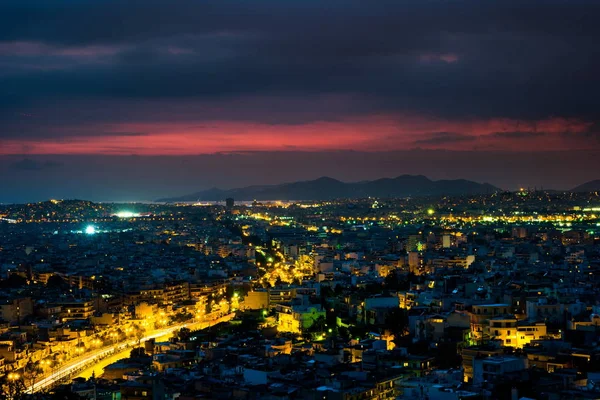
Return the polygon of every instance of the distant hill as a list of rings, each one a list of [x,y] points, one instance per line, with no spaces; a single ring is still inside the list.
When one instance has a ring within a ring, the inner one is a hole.
[[[393,197],[483,194],[497,192],[498,188],[486,183],[482,184],[466,180],[443,180],[433,181],[422,175],[404,175],[394,178],[385,178],[372,181],[345,183],[329,177],[322,177],[315,180],[271,185],[255,186],[226,190],[214,188],[178,197],[164,198],[156,200],[160,202],[211,201],[218,201],[230,197],[240,201],[261,200],[324,200],[340,198]]]
[[[590,181],[571,189],[571,192],[591,192],[600,191],[600,179]]]

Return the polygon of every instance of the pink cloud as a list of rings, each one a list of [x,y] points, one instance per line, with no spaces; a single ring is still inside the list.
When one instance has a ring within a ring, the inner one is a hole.
[[[311,151],[346,149],[361,151],[379,151],[404,149],[417,147],[435,149],[462,150],[489,149],[543,151],[577,147],[582,145],[571,137],[588,130],[591,123],[561,118],[554,118],[531,122],[503,119],[456,121],[416,116],[399,116],[379,115],[331,122],[327,121],[291,125],[236,121],[160,122],[155,123],[141,122],[110,124],[97,124],[56,128],[57,137],[59,132],[70,133],[54,139],[0,140],[0,154],[22,154],[25,147],[28,154],[126,154],[155,155],[200,154],[235,151],[284,151],[289,149]]]

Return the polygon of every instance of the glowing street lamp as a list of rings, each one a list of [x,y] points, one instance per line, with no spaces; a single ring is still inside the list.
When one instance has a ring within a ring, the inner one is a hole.
[[[10,381],[14,381],[19,379],[20,377],[21,376],[17,373],[10,373],[8,374],[8,378]]]
[[[96,233],[96,228],[92,225],[88,225],[85,229],[85,233],[88,235],[92,235]]]

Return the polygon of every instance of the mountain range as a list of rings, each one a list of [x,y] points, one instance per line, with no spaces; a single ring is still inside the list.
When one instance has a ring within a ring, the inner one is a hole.
[[[593,192],[600,191],[600,179],[590,181],[580,185],[572,189],[571,188],[571,192]]]
[[[315,180],[297,182],[274,185],[261,185],[225,190],[214,188],[178,197],[158,199],[158,202],[216,201],[221,201],[227,198],[233,198],[239,201],[262,200],[327,200],[339,198],[392,197],[434,196],[445,195],[467,195],[491,193],[502,190],[492,185],[460,179],[454,180],[440,180],[434,181],[422,175],[402,175],[395,178],[385,178],[369,181],[347,183],[328,177],[322,177]]]

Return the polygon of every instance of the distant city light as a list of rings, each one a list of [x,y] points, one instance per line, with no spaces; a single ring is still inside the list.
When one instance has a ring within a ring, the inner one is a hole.
[[[428,209],[427,212],[428,215],[433,215],[435,212],[436,211],[432,209]]]
[[[90,225],[85,228],[85,233],[89,235],[92,235],[96,233],[96,230],[94,226]]]
[[[139,213],[135,213],[130,211],[120,211],[113,215],[119,218],[130,218],[139,217],[140,215]]]

